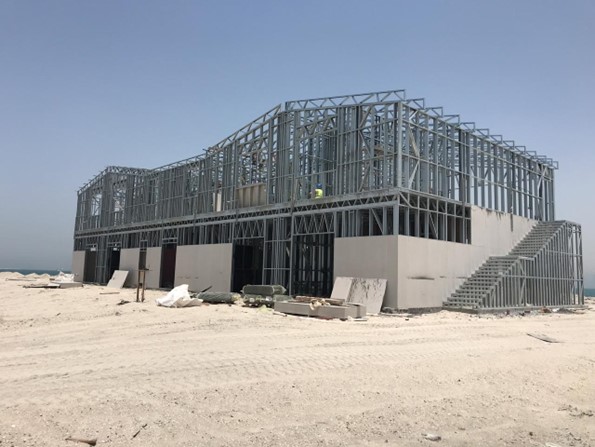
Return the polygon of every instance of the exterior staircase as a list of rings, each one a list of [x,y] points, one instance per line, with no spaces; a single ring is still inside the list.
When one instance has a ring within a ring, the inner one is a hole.
[[[477,312],[482,311],[514,309],[531,307],[564,306],[575,306],[584,304],[584,298],[582,278],[582,250],[579,243],[574,243],[574,237],[580,242],[580,226],[566,221],[538,222],[529,233],[506,256],[492,256],[471,275],[447,300],[444,304],[445,309]]]

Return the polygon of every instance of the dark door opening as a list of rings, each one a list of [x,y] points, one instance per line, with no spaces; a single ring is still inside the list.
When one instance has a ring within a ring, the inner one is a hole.
[[[110,280],[112,276],[114,272],[114,271],[119,270],[120,262],[120,248],[116,247],[114,247],[111,251],[110,261],[109,266],[109,278]]]
[[[239,240],[234,243],[233,256],[233,272],[232,291],[236,292],[240,292],[244,285],[249,284],[262,284],[263,274],[263,252],[264,240],[260,238]]]
[[[143,270],[146,269],[146,257],[147,253],[146,248],[141,248],[139,254],[139,259],[138,268],[139,270]]]
[[[161,266],[160,275],[160,288],[165,288],[170,289],[174,287],[175,277],[176,251],[177,246],[174,242],[169,244],[164,244],[162,247]]]
[[[329,297],[332,291],[333,281],[334,234],[327,234],[303,235],[294,237],[294,250],[292,276],[292,288],[291,293],[295,295],[301,295],[323,297]]]
[[[97,253],[95,250],[91,250],[87,249],[85,253],[84,270],[83,278],[83,282],[95,282]]]

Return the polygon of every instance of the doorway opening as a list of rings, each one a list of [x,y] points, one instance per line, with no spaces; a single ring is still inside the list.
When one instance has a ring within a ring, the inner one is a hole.
[[[96,248],[86,249],[85,256],[84,269],[83,278],[83,282],[95,282],[96,270],[97,253]]]
[[[252,239],[244,239],[235,241],[233,251],[233,259],[232,292],[240,292],[244,285],[249,284],[262,284],[263,276],[263,266],[264,238],[254,238]]]
[[[294,250],[292,274],[292,288],[291,293],[294,295],[301,295],[323,297],[329,297],[332,291],[333,282],[334,234],[329,233],[327,234],[299,235],[294,237]]]
[[[175,277],[176,253],[177,243],[167,243],[162,246],[161,264],[160,275],[160,288],[170,289],[174,287]]]
[[[114,271],[119,270],[120,262],[120,248],[118,247],[112,247],[109,262],[109,275],[108,279],[111,279],[113,275]]]

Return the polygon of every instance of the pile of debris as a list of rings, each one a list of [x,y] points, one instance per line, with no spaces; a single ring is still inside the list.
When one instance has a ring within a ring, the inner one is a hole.
[[[164,307],[189,307],[204,304],[219,304],[238,305],[250,307],[259,307],[264,306],[272,308],[275,302],[290,299],[286,294],[286,289],[280,285],[245,285],[241,293],[229,292],[215,292],[209,291],[210,287],[200,292],[191,294],[189,293],[187,284],[183,284],[173,289],[166,295],[156,300],[157,304]]]
[[[307,296],[296,296],[294,299],[275,302],[274,310],[286,314],[313,317],[324,319],[335,319],[346,320],[351,319],[358,320],[365,319],[366,315],[366,306],[360,303],[350,303],[343,299],[324,298]]]
[[[60,271],[59,274],[53,277],[48,277],[48,275],[40,275],[31,279],[37,281],[32,284],[24,285],[23,288],[63,288],[61,289],[76,287],[83,287],[83,283],[74,281],[74,274],[67,274]]]
[[[287,291],[282,285],[246,285],[242,288],[241,293],[229,292],[216,292],[210,291],[210,287],[198,293],[190,294],[186,284],[174,288],[166,295],[156,300],[159,306],[170,307],[187,307],[212,304],[220,304],[237,305],[249,307],[264,307],[273,308],[276,314],[304,316],[325,319],[356,320],[364,321],[368,311],[375,314],[379,313],[382,305],[387,283],[386,279],[338,277],[336,281],[330,298],[310,296],[297,296],[293,298],[287,295]]]

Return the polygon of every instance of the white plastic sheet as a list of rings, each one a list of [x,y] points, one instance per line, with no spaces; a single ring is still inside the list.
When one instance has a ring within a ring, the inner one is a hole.
[[[61,271],[60,271],[58,275],[52,280],[52,282],[57,283],[61,283],[74,282],[74,274],[67,274]]]
[[[184,284],[174,288],[166,295],[155,300],[157,304],[159,306],[174,308],[189,307],[200,305],[202,302],[202,300],[195,298],[191,298],[188,292],[188,284]]]

